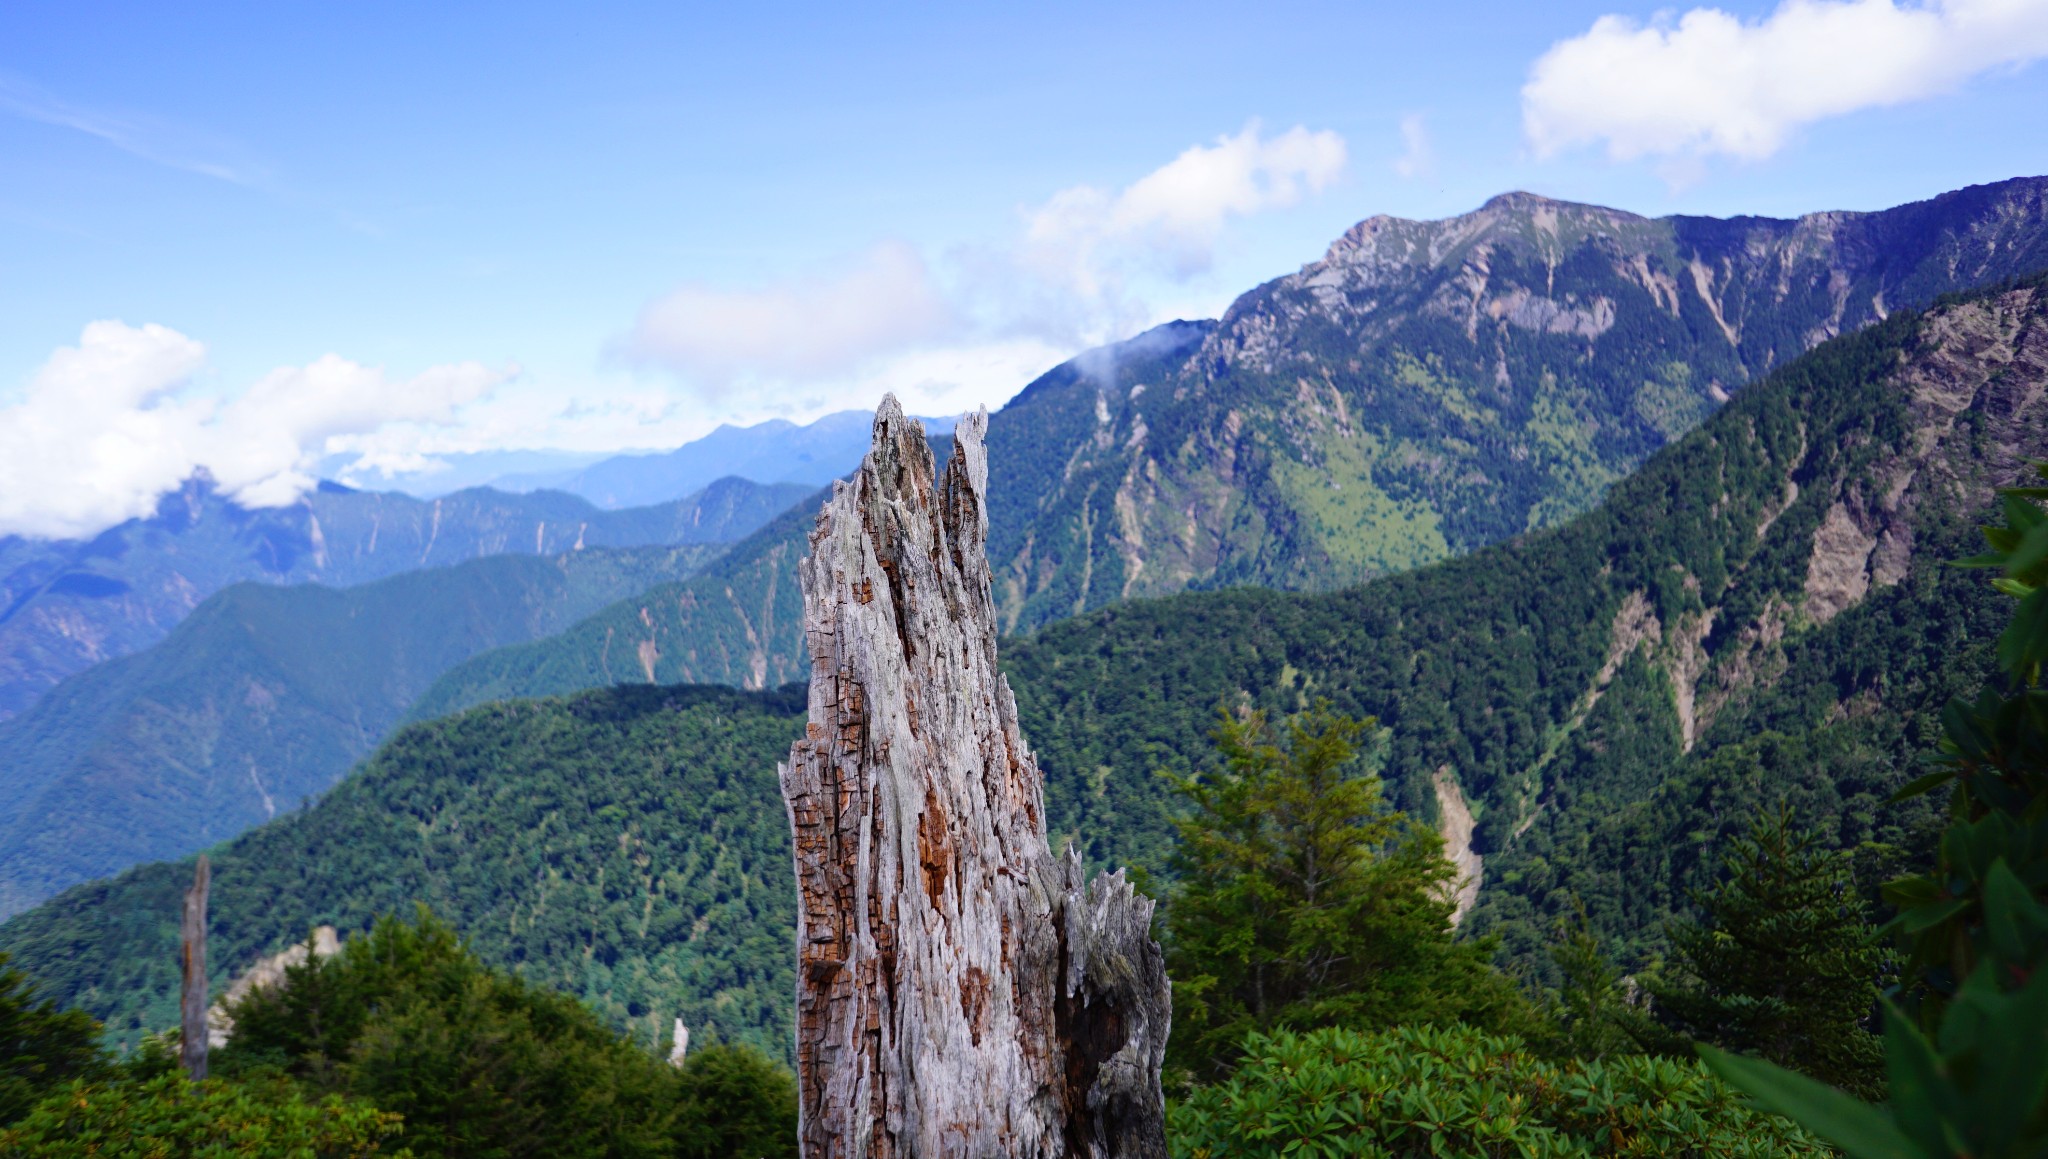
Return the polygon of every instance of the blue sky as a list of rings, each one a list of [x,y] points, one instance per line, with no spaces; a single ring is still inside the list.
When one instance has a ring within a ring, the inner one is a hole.
[[[1514,187],[1648,213],[1773,214],[1881,207],[1977,182],[2048,171],[2048,3],[2043,0],[1840,0],[1724,5],[1720,13],[1628,3],[936,5],[867,11],[828,5],[123,5],[14,0],[0,18],[0,446],[76,444],[86,499],[55,515],[0,463],[0,531],[78,532],[201,463],[265,503],[290,497],[317,453],[369,453],[364,465],[417,466],[437,453],[546,445],[588,450],[674,445],[717,424],[870,405],[888,387],[924,411],[996,405],[1060,356],[1171,315],[1214,313],[1242,290],[1315,258],[1342,229],[1372,213],[1441,218]]]

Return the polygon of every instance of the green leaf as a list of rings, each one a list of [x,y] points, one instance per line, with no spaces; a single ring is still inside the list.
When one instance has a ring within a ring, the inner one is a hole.
[[[1920,796],[1954,779],[1956,773],[1950,769],[1943,769],[1916,778],[1898,790],[1886,802],[1894,804]]]
[[[1891,1085],[1891,1107],[1895,1126],[1929,1155],[1950,1155],[1948,1127],[1957,1121],[1957,1094],[1941,1072],[1941,1064],[1930,1041],[1893,1004],[1884,1001],[1886,1061]]]
[[[2018,546],[2010,555],[2006,565],[2009,574],[2022,577],[2028,572],[2048,560],[2048,522],[2039,522],[2028,531]]]
[[[1900,915],[1898,921],[1902,929],[1909,934],[1915,934],[1937,925],[1967,910],[1971,903],[1969,899],[1963,898],[1916,907]]]
[[[1854,1159],[1925,1159],[1884,1109],[1858,1100],[1832,1087],[1764,1061],[1742,1057],[1702,1044],[1696,1048],[1706,1065],[1728,1083],[1747,1094],[1765,1109],[1786,1117],[1846,1151]]]
[[[2034,924],[2025,920],[2036,907],[2026,888],[2011,871],[2004,857],[2000,857],[1992,865],[1985,881],[1984,902],[1985,929],[1993,954],[2005,964],[2022,968],[2030,964],[2022,926]]]

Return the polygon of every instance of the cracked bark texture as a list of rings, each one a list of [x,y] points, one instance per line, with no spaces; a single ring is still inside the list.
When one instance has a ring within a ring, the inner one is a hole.
[[[1019,732],[1013,696],[997,665],[996,624],[987,556],[985,411],[958,424],[951,460],[939,475],[922,428],[887,397],[876,414],[872,448],[852,482],[841,482],[818,518],[801,571],[807,643],[813,659],[808,730],[779,772],[794,831],[799,896],[797,1030],[803,1153],[812,1159],[923,1156],[1166,1156],[1160,1071],[1171,1014],[1162,954],[1148,932],[1153,907],[1117,871],[1087,884],[1077,856],[1054,858],[1047,845],[1040,770]]]

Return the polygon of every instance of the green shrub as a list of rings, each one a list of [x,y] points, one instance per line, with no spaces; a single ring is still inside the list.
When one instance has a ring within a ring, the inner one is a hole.
[[[1335,1030],[1255,1036],[1246,1041],[1244,1063],[1228,1081],[1200,1089],[1168,1110],[1172,1153],[1185,1159],[1256,1159],[1261,1156],[1502,1157],[1521,1159],[1604,1156],[1745,1159],[1830,1155],[1827,1148],[1782,1119],[1760,1113],[1694,1062],[1637,1057],[1559,1065],[1537,1058],[1521,1041],[1460,1026],[1404,1027],[1372,1034]]]
[[[454,933],[422,908],[411,923],[386,918],[334,956],[291,966],[281,987],[257,991],[234,1007],[235,1035],[216,1057],[219,1074],[231,1077],[282,1073],[318,1092],[363,1098],[404,1117],[406,1144],[421,1157],[609,1159],[794,1155],[797,1099],[788,1073],[750,1048],[714,1047],[699,1051],[681,1072],[613,1030],[584,1004],[484,966]]]
[[[100,1025],[80,1010],[59,1010],[52,1000],[41,997],[35,984],[25,973],[7,965],[7,955],[0,952],[0,1127],[13,1122],[28,1112],[50,1090],[74,1078],[85,1076],[104,1065],[104,1059],[99,1043]]]
[[[411,1156],[399,1146],[400,1116],[379,1111],[366,1102],[331,1096],[314,1103],[301,1098],[293,1084],[280,1079],[252,1083],[214,1082],[195,1084],[172,1072],[145,1081],[105,1082],[76,1081],[48,1096],[12,1129],[0,1131],[0,1154],[31,1159],[223,1159],[363,1159],[370,1156]]]
[[[795,1078],[788,1070],[749,1046],[721,1044],[694,1051],[688,1056],[680,1074],[681,1096],[675,1131],[678,1159],[797,1159],[798,1094]]]

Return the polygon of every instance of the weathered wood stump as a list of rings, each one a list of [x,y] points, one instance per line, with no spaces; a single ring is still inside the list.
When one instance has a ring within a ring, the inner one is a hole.
[[[180,1058],[187,1075],[195,1082],[207,1078],[210,1037],[208,1026],[207,915],[210,886],[210,861],[204,853],[197,860],[193,884],[184,895],[181,913],[181,1035]]]
[[[815,1159],[964,1156],[1166,1156],[1160,1074],[1171,1009],[1162,955],[1149,933],[1152,905],[1117,872],[1086,883],[1076,855],[1057,860],[1048,849],[1040,770],[1020,734],[1012,692],[997,666],[995,615],[985,551],[986,411],[961,421],[942,477],[921,428],[889,397],[876,415],[872,448],[853,482],[839,484],[818,519],[801,575],[812,669],[808,730],[780,772],[795,839],[800,908],[796,1035],[804,1154]]]

